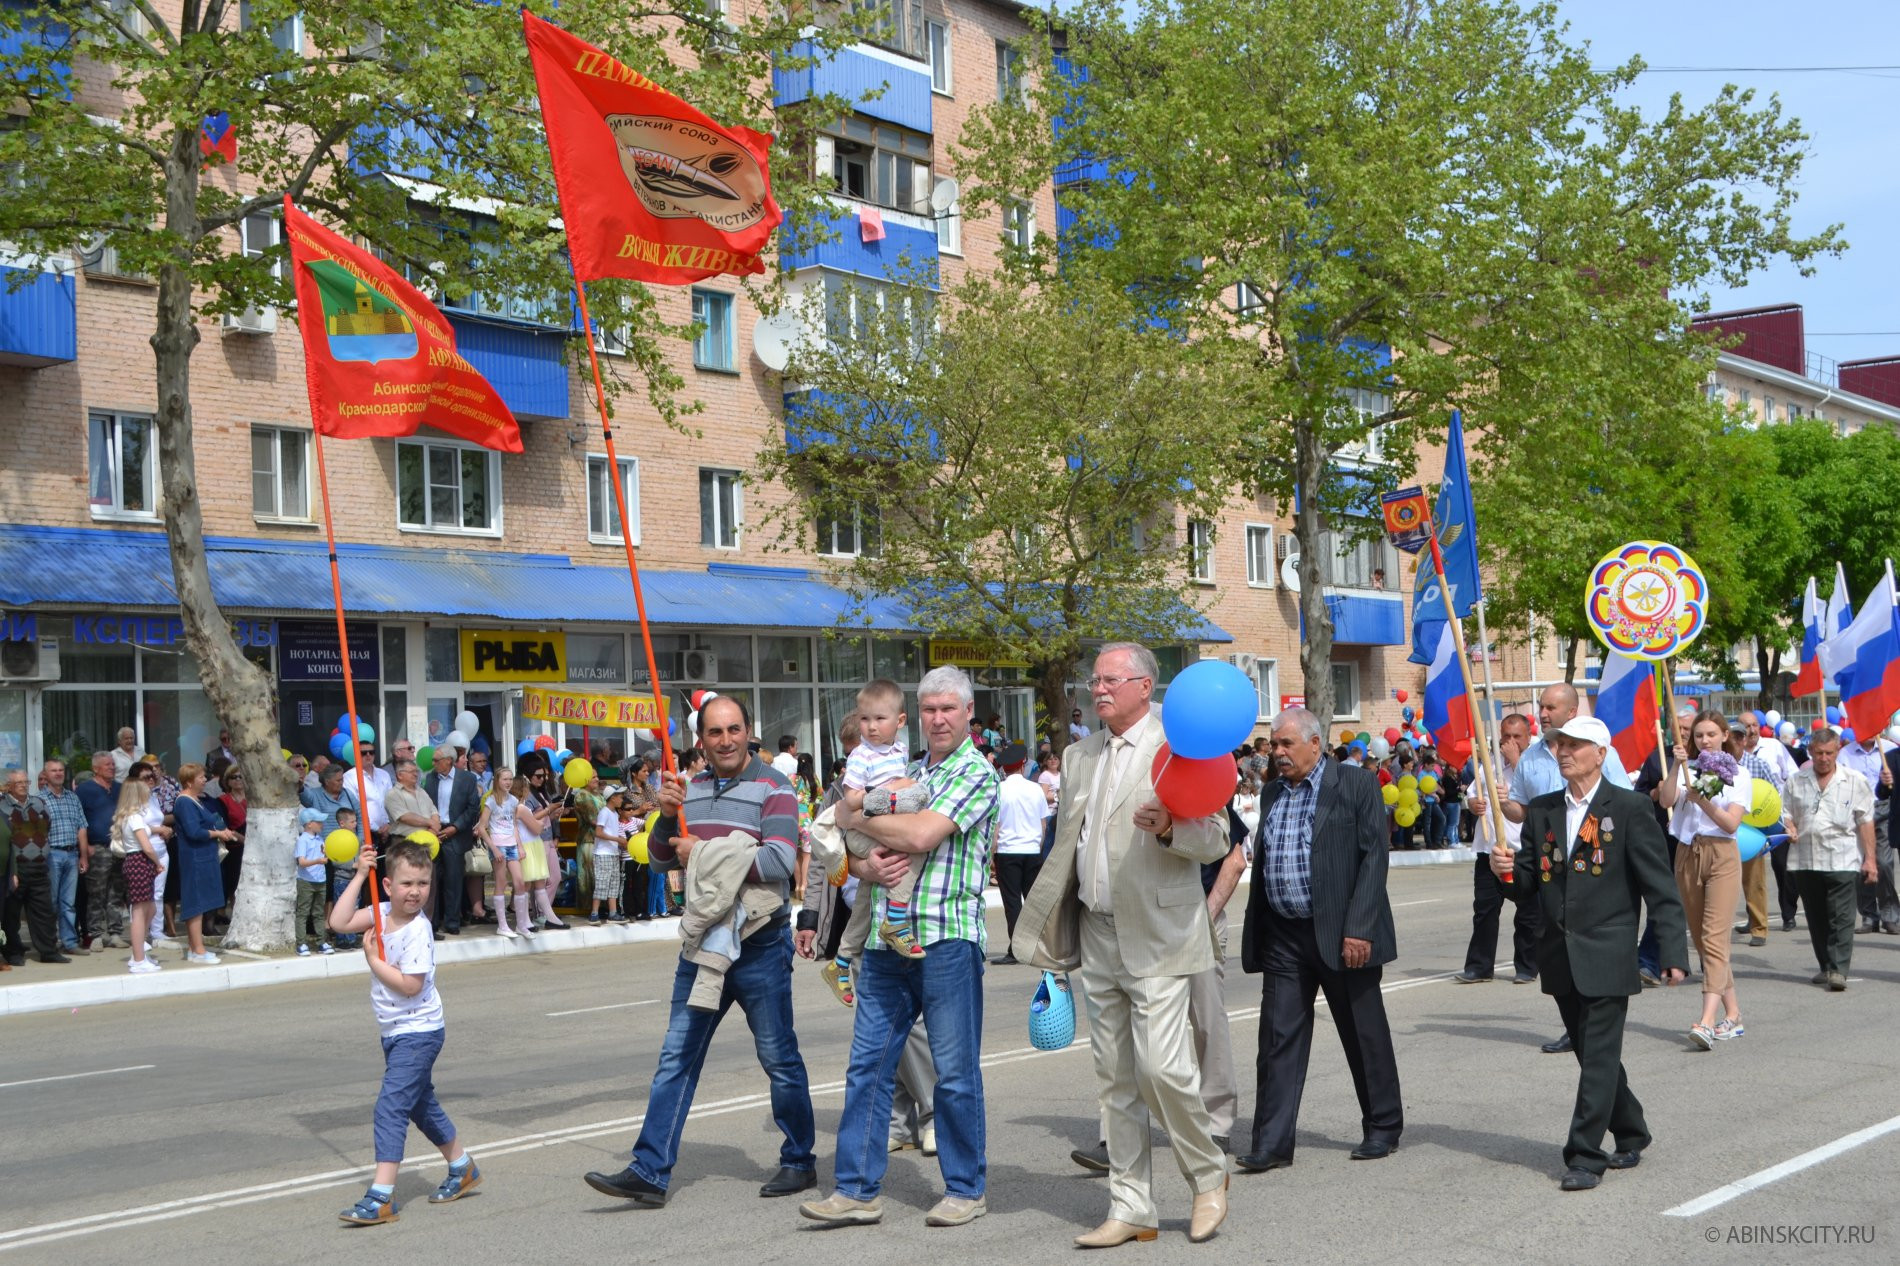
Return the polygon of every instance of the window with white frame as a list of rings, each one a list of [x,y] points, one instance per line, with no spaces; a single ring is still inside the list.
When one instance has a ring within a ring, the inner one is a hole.
[[[700,328],[693,342],[693,363],[698,368],[729,372],[734,369],[733,298],[732,294],[694,288],[691,298],[693,323]]]
[[[848,513],[835,516],[820,515],[816,520],[817,550],[822,555],[841,557],[877,557],[881,549],[879,516],[875,507],[859,507]]]
[[[590,454],[587,459],[588,529],[590,541],[619,543],[623,538],[619,510],[616,502],[607,459],[604,455]],[[621,487],[631,525],[631,544],[640,545],[640,520],[638,458],[623,457],[618,459]]]
[[[1273,528],[1269,525],[1253,524],[1245,524],[1245,543],[1247,566],[1247,582],[1250,587],[1271,588],[1275,582],[1275,570],[1273,546]]]
[[[851,8],[871,19],[863,36],[867,42],[919,59],[927,57],[922,0],[852,0]]]
[[[959,198],[943,211],[932,213],[940,253],[959,256],[963,254],[961,236],[963,224]]]
[[[1764,394],[1762,401],[1763,405],[1761,419],[1764,424],[1772,424],[1775,419],[1776,402],[1774,397]]]
[[[493,535],[501,531],[500,454],[476,446],[447,443],[399,440],[396,445],[399,527],[412,530]]]
[[[825,331],[828,342],[837,350],[871,339],[879,317],[889,314],[901,318],[909,325],[914,352],[921,355],[935,319],[932,301],[928,295],[906,290],[894,295],[888,286],[853,275],[827,272],[823,275]],[[894,303],[899,306],[897,312],[890,311]]]
[[[942,95],[951,95],[953,90],[950,37],[950,29],[947,21],[928,20],[924,23],[926,52],[931,74],[932,91]]]
[[[157,493],[157,471],[156,438],[151,416],[110,412],[94,412],[89,415],[89,506],[93,518],[152,518],[156,516]]]
[[[1354,388],[1342,392],[1341,397],[1353,414],[1354,422],[1365,438],[1343,446],[1340,451],[1341,456],[1375,462],[1383,460],[1384,427],[1376,421],[1391,409],[1390,397],[1385,394],[1361,388]]]
[[[311,519],[310,470],[309,458],[311,434],[305,430],[255,424],[251,429],[254,518],[307,523]]]
[[[1249,317],[1264,311],[1266,304],[1265,293],[1251,282],[1242,281],[1236,283],[1235,302],[1235,312],[1244,317]]]
[[[1190,569],[1193,579],[1200,583],[1211,583],[1215,580],[1213,553],[1213,525],[1206,521],[1189,519],[1186,530]]]
[[[1385,536],[1365,533],[1353,525],[1343,531],[1328,527],[1321,534],[1321,580],[1323,584],[1343,588],[1378,590],[1397,590],[1398,553]]]
[[[849,199],[907,213],[923,213],[932,187],[931,168],[932,143],[930,136],[854,114],[821,138],[821,156],[829,149],[831,174],[838,193]]]
[[[1276,659],[1256,658],[1253,664],[1252,675],[1257,695],[1257,720],[1264,721],[1270,720],[1278,711],[1279,685]]]
[[[702,547],[733,549],[738,548],[742,519],[742,490],[740,473],[734,470],[700,469],[699,486]]]
[[[1020,100],[1022,91],[1021,52],[1005,41],[995,40],[997,96],[998,102],[1012,102]]]
[[[301,13],[296,13],[273,24],[269,31],[271,46],[280,52],[301,56],[303,51],[303,19]],[[239,27],[243,32],[253,29],[254,22],[250,0],[239,0]]]
[[[246,216],[241,223],[242,252],[246,258],[262,258],[281,242],[281,220],[277,214],[262,212]],[[282,278],[284,260],[277,258],[268,263],[268,271],[273,278]]]
[[[1356,663],[1332,663],[1331,670],[1334,698],[1334,720],[1356,720],[1360,718],[1359,667]]]
[[[1033,244],[1035,233],[1035,221],[1033,209],[1028,203],[1020,201],[1009,201],[1003,209],[1004,228],[1003,239],[1006,245],[1026,249]]]

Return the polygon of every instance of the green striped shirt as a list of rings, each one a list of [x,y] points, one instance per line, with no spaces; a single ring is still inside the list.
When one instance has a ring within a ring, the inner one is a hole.
[[[930,791],[928,809],[950,819],[956,825],[950,835],[929,854],[918,877],[910,907],[912,922],[920,944],[927,946],[946,940],[972,940],[982,952],[986,944],[985,889],[988,878],[988,857],[999,799],[1000,778],[971,741],[965,739],[957,749],[932,768],[927,759],[912,762],[907,774]],[[872,899],[883,900],[881,890]]]

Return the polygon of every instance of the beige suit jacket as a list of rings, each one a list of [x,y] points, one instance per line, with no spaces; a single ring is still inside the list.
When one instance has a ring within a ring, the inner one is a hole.
[[[1112,910],[1118,943],[1125,967],[1137,977],[1188,976],[1214,966],[1216,949],[1200,877],[1201,864],[1221,861],[1231,849],[1224,811],[1200,819],[1174,822],[1171,846],[1133,826],[1134,811],[1154,795],[1150,772],[1155,755],[1164,740],[1159,715],[1153,715],[1130,759],[1128,772],[1101,825],[1107,832]],[[1076,856],[1088,803],[1110,739],[1105,726],[1065,750],[1054,843],[1019,916],[1011,950],[1020,961],[1051,970],[1073,970],[1079,966],[1079,919],[1084,907],[1079,899]]]

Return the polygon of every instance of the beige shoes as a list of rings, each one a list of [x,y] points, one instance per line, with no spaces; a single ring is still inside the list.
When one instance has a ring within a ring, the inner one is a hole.
[[[1190,1242],[1201,1243],[1211,1238],[1224,1220],[1228,1213],[1227,1190],[1229,1179],[1224,1176],[1222,1187],[1194,1196],[1189,1234]]]
[[[965,1225],[987,1214],[986,1198],[982,1197],[971,1199],[946,1195],[925,1217],[925,1225],[933,1227],[951,1227]]]
[[[807,1201],[799,1206],[799,1213],[808,1219],[834,1226],[872,1224],[881,1221],[882,1209],[879,1200],[860,1201],[835,1192],[823,1200]]]
[[[1139,1226],[1111,1218],[1092,1231],[1076,1237],[1074,1242],[1079,1247],[1092,1249],[1114,1247],[1130,1242],[1152,1242],[1158,1237],[1158,1228]]]

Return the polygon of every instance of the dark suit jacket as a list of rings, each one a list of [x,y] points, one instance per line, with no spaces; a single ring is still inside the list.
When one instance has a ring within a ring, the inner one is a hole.
[[[1543,915],[1535,950],[1543,992],[1553,995],[1572,991],[1590,997],[1628,996],[1641,992],[1637,953],[1641,906],[1646,902],[1657,932],[1661,967],[1687,969],[1686,918],[1667,858],[1665,839],[1648,796],[1614,787],[1607,778],[1600,782],[1585,816],[1598,821],[1603,873],[1592,873],[1592,846],[1580,841],[1575,855],[1564,857],[1568,840],[1564,790],[1535,797],[1528,805],[1512,883],[1503,887],[1515,901],[1538,900]],[[1550,880],[1542,879],[1545,858],[1550,860]],[[1579,857],[1586,867],[1580,874],[1573,865]],[[1602,832],[1600,824],[1607,819],[1612,829]]]
[[[456,769],[453,773],[453,781],[449,805],[449,814],[445,825],[452,825],[457,833],[450,842],[466,848],[473,838],[473,829],[479,820],[481,811],[481,791],[473,775],[466,770]],[[437,798],[440,777],[432,770],[421,783],[424,793],[434,802]]]
[[[1341,942],[1349,936],[1372,944],[1367,966],[1376,966],[1396,959],[1396,937],[1386,889],[1389,845],[1387,819],[1376,775],[1326,758],[1313,822],[1310,867],[1314,928],[1319,951],[1328,968],[1342,970]],[[1270,811],[1288,787],[1278,779],[1263,790],[1242,942],[1243,970],[1258,973],[1264,965],[1266,912],[1265,833]]]

